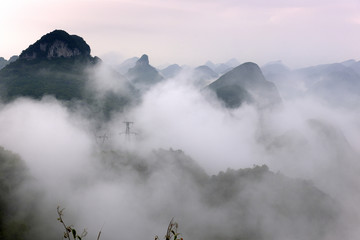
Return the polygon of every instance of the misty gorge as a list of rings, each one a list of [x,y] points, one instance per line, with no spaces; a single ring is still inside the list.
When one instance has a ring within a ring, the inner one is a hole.
[[[239,63],[235,59],[223,64],[207,63],[196,68],[174,64],[162,69],[150,65],[151,56],[145,55],[132,58],[117,66],[91,55],[90,47],[82,37],[58,29],[43,36],[14,58],[0,66],[0,239],[61,239],[65,231],[57,219],[56,206],[64,208],[63,220],[78,230],[87,229],[86,239],[95,239],[101,229],[101,239],[153,239],[158,233],[161,240],[171,219],[178,223],[182,239],[277,240],[319,240],[356,239],[359,234],[360,212],[358,205],[360,201],[360,144],[360,64],[354,60],[291,70],[279,61],[260,66],[252,62]]]

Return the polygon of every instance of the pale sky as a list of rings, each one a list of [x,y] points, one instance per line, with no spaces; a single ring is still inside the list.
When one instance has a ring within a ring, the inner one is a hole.
[[[0,0],[0,56],[7,59],[13,55],[18,55],[43,35],[55,29],[63,29],[69,33],[81,36],[91,47],[92,55],[101,57],[120,56],[119,61],[145,53],[149,55],[150,63],[155,66],[176,63],[180,64],[201,65],[210,60],[216,63],[236,58],[241,62],[252,61],[261,65],[271,61],[281,60],[288,66],[293,68],[325,63],[338,62],[350,59],[360,60],[360,0],[355,0]]]

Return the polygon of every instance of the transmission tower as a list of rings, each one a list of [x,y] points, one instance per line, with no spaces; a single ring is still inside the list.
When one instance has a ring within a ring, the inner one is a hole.
[[[132,132],[130,128],[131,124],[135,124],[133,123],[135,122],[125,121],[123,122],[126,126],[125,132],[120,133],[120,135],[123,134],[125,134],[126,140],[130,141],[131,139],[131,134],[136,135],[138,134],[136,132]]]
[[[102,141],[102,145],[107,139],[108,141],[109,137],[105,132],[103,135],[96,136],[96,139],[101,139]]]

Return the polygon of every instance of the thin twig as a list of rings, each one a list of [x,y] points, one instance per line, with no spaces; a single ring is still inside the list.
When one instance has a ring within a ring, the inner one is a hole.
[[[59,205],[57,208],[57,212],[59,217],[58,219],[62,224],[63,225],[65,230],[64,236],[66,239],[66,237],[70,239],[71,237],[71,235],[69,233],[69,228],[64,222],[62,218],[63,212],[65,208],[64,208],[60,210],[60,209]]]

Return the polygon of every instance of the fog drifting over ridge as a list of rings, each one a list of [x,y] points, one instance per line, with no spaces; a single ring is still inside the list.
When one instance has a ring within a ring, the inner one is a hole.
[[[323,239],[338,239],[340,231],[344,239],[351,239],[359,234],[357,227],[360,214],[355,205],[359,202],[359,172],[360,136],[359,113],[342,108],[333,108],[315,97],[298,98],[284,103],[280,109],[261,111],[248,104],[233,110],[225,109],[211,93],[196,88],[187,74],[156,84],[144,95],[141,103],[124,113],[114,114],[110,122],[96,122],[83,116],[81,111],[77,112],[71,111],[62,103],[50,97],[46,97],[39,101],[22,98],[0,107],[0,145],[20,155],[27,164],[34,179],[37,191],[41,192],[40,205],[41,213],[48,222],[42,223],[53,231],[55,236],[61,236],[61,226],[57,226],[55,209],[58,204],[66,208],[65,217],[72,220],[76,226],[89,228],[89,239],[93,238],[102,227],[102,239],[152,238],[156,233],[161,237],[171,217],[175,217],[185,238],[204,236],[196,231],[220,232],[231,238],[237,222],[228,224],[228,214],[236,219],[231,213],[232,205],[224,212],[204,206],[201,197],[191,178],[183,177],[174,164],[157,164],[158,159],[163,155],[152,152],[160,148],[182,150],[210,175],[232,168],[245,168],[265,164],[274,172],[278,171],[291,178],[299,178],[312,181],[314,185],[337,201],[341,210],[339,227]],[[134,121],[131,130],[137,133],[129,143],[121,133],[125,131],[124,121]],[[286,230],[279,229],[279,234],[271,230],[265,230],[281,239],[286,239]],[[255,206],[253,212],[267,216],[274,216],[266,209],[257,210]],[[95,77],[102,81],[113,80],[111,76],[101,73]],[[143,160],[158,167],[142,170]],[[105,132],[109,137],[103,143],[96,138]],[[150,175],[145,181],[141,175],[142,171]],[[302,239],[309,239],[305,231]]]

